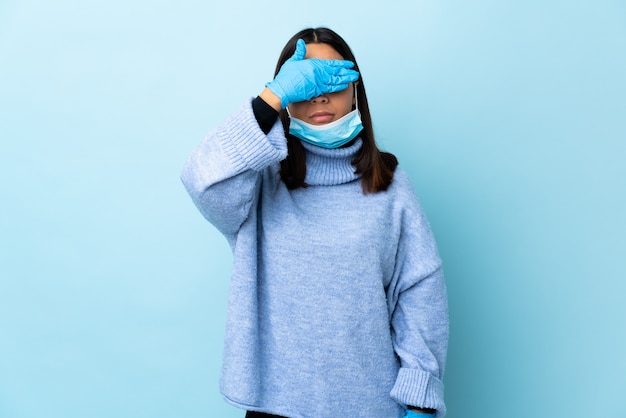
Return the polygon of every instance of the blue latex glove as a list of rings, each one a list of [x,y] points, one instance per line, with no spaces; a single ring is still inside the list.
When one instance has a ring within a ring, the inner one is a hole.
[[[435,417],[435,414],[433,414],[418,412],[411,410],[407,410],[403,418],[424,418]]]
[[[265,85],[279,98],[283,109],[290,103],[309,100],[322,94],[336,92],[346,89],[350,83],[358,80],[359,73],[351,68],[355,65],[351,61],[341,60],[304,59],[306,52],[306,45],[303,40],[299,39],[293,56],[282,65],[274,80]]]

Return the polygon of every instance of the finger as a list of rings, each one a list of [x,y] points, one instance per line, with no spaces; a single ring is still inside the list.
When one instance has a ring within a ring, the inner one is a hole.
[[[298,39],[296,45],[296,49],[293,56],[290,58],[293,60],[303,60],[306,54],[306,45],[303,39]]]
[[[342,69],[341,71],[337,71],[328,73],[328,77],[327,82],[334,84],[338,84],[354,82],[359,80],[360,75],[357,71],[351,70]]]
[[[323,62],[323,64],[334,67],[345,68],[353,68],[354,66],[354,62],[347,60],[330,60],[314,59]]]
[[[344,77],[351,82],[357,81],[360,77],[360,73],[357,71],[348,69],[344,69],[338,73],[337,76]]]
[[[351,81],[356,81],[359,76],[359,72],[350,68],[354,65],[349,61],[341,61],[337,60],[334,62],[341,63],[348,63],[350,64],[349,68],[341,64],[337,65],[329,64],[329,61],[323,60],[316,60],[318,61],[313,63],[316,67],[318,69],[332,76],[336,75],[347,76],[354,79]],[[306,60],[309,61],[314,61],[312,60]]]
[[[340,84],[328,84],[324,86],[321,90],[325,93],[332,93],[342,91],[348,88],[350,84],[348,83],[344,83]]]

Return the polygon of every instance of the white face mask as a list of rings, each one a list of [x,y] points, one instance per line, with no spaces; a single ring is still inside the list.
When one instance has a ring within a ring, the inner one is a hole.
[[[337,148],[349,142],[353,139],[362,131],[363,127],[357,102],[356,108],[352,111],[340,118],[324,125],[313,125],[299,119],[292,117],[287,108],[290,119],[289,133],[308,143],[325,148]],[[356,98],[356,88],[355,90],[355,100]]]

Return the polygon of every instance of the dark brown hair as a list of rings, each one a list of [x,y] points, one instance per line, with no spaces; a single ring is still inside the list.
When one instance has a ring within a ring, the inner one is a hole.
[[[392,182],[395,169],[398,164],[398,160],[393,154],[381,151],[376,146],[371,118],[364,84],[361,76],[356,84],[358,106],[364,128],[359,135],[362,140],[363,144],[352,163],[355,167],[355,172],[362,175],[362,187],[363,193],[374,193],[386,190]],[[309,28],[296,33],[287,43],[281,53],[275,71],[276,76],[285,61],[291,57],[295,51],[297,39],[302,39],[307,43],[321,43],[330,45],[346,60],[354,62],[354,69],[359,71],[358,64],[349,46],[338,34],[327,28]],[[288,188],[293,189],[307,186],[305,182],[306,170],[305,152],[300,140],[289,134],[289,117],[284,109],[279,113],[287,137],[288,155],[286,159],[281,162],[281,178]]]

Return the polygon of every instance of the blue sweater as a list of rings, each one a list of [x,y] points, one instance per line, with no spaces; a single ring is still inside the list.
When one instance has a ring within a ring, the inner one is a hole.
[[[305,144],[307,163],[306,187],[289,191],[279,177],[279,162],[287,156],[286,138],[279,120],[267,135],[261,131],[248,101],[208,135],[190,157],[181,178],[198,209],[226,237],[234,253],[220,390],[227,401],[237,407],[295,418],[336,418],[345,416],[369,418],[395,418],[403,416],[406,405],[437,409],[437,418],[445,414],[442,379],[448,340],[447,298],[440,260],[430,228],[407,175],[399,168],[388,191],[365,195],[351,162],[362,143],[360,138],[350,147],[329,150]]]

